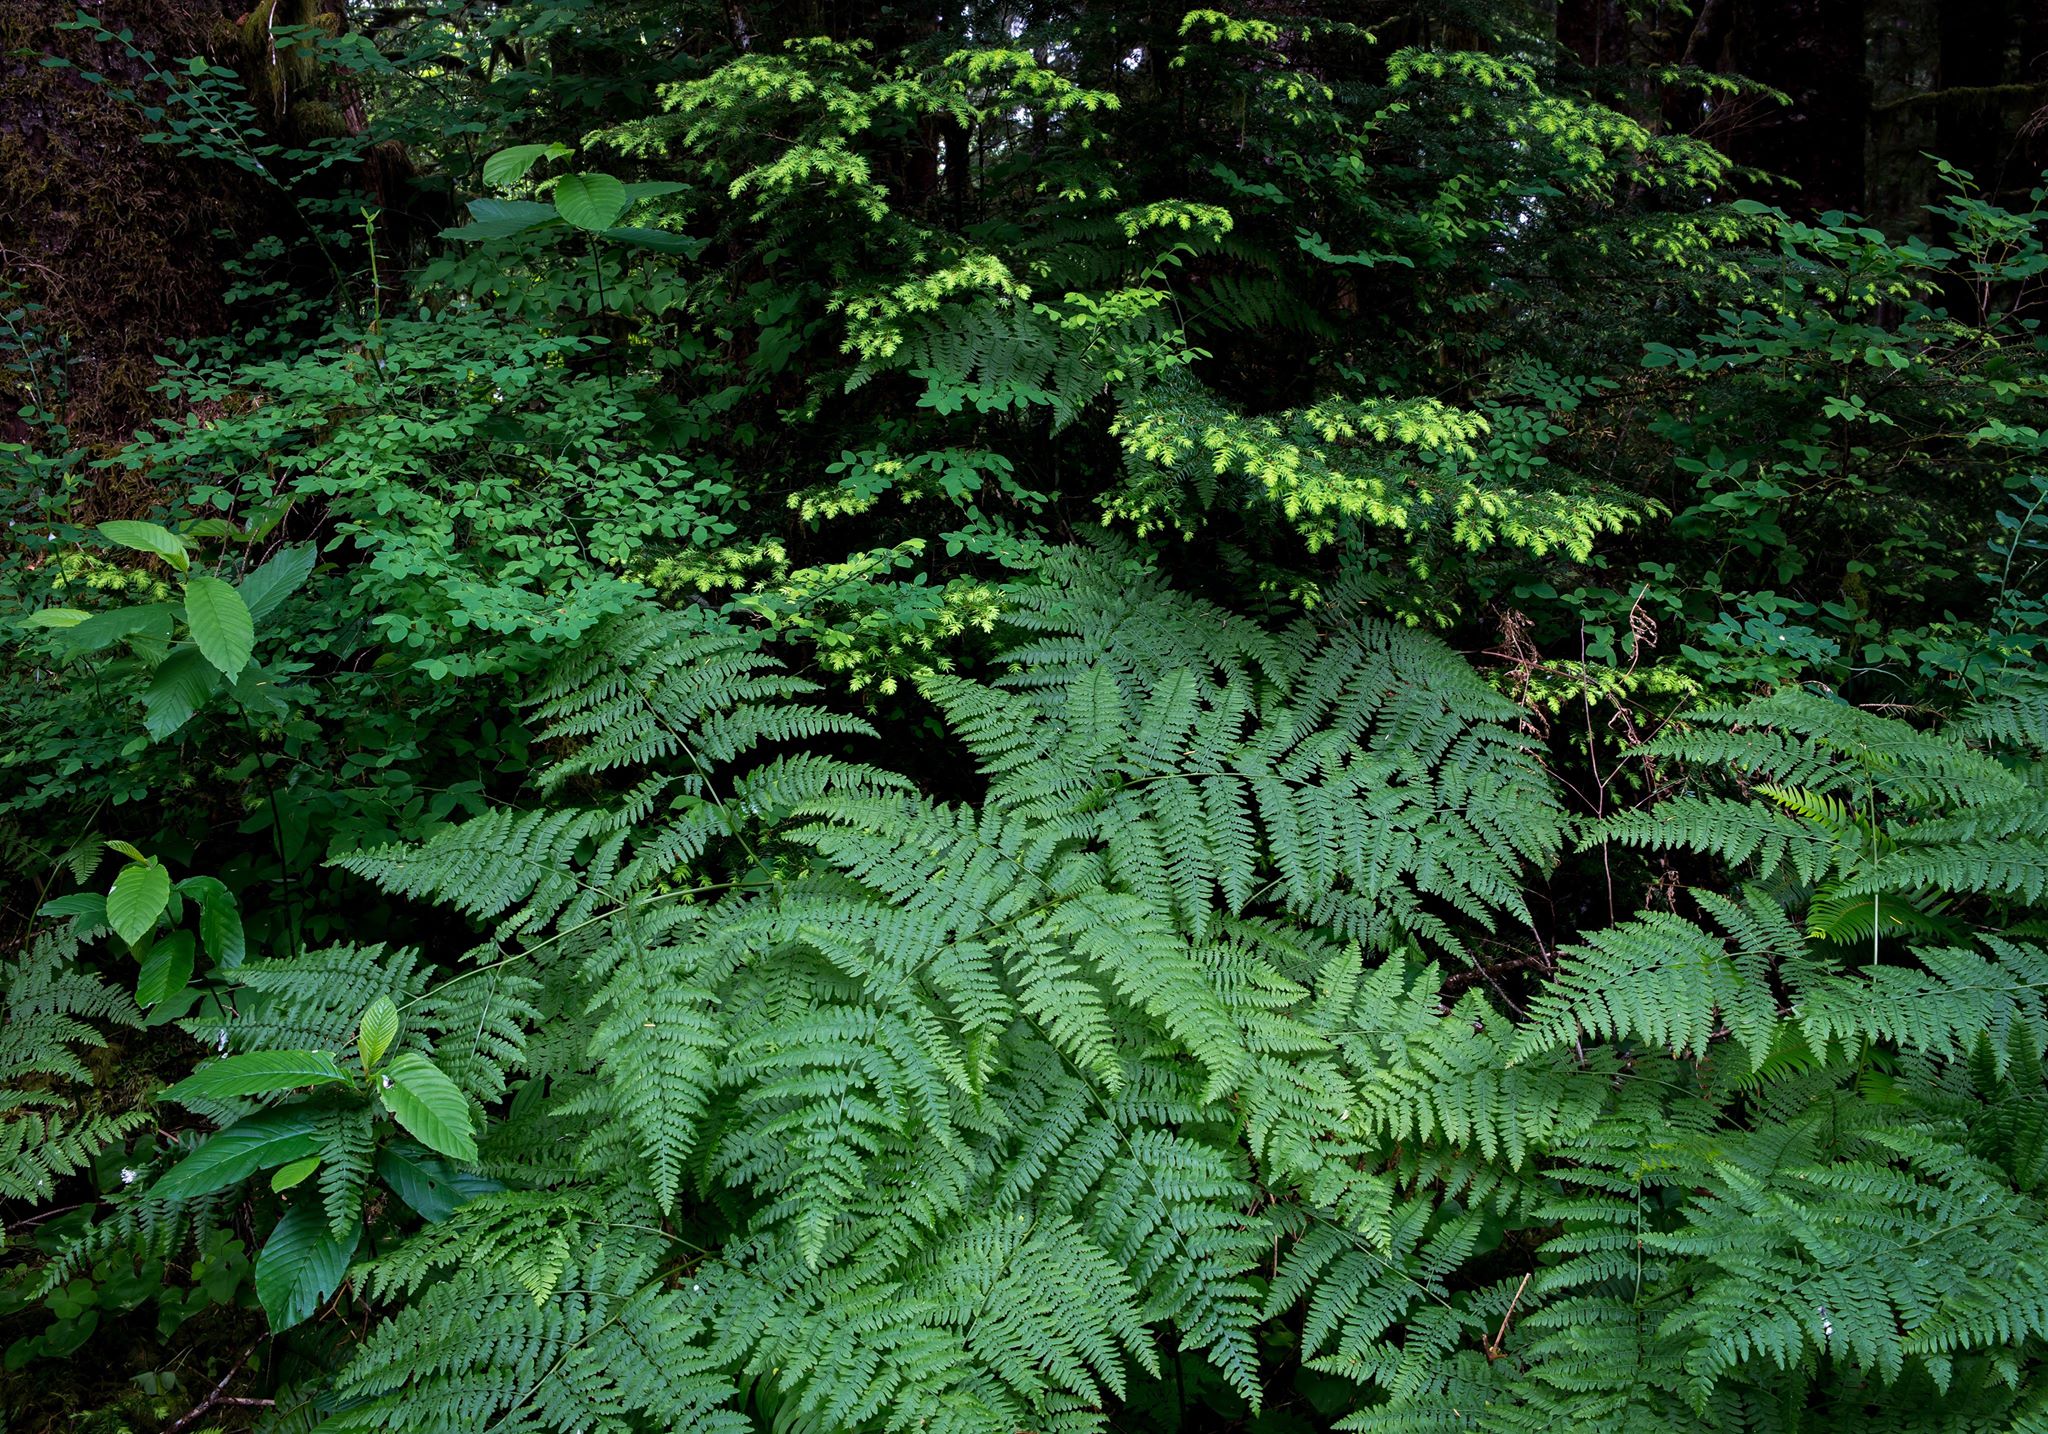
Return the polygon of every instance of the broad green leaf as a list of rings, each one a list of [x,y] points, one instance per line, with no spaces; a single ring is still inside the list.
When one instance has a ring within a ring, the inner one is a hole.
[[[200,935],[205,951],[217,965],[229,969],[239,966],[246,957],[246,945],[241,916],[234,896],[223,883],[214,877],[196,876],[179,881],[176,889],[196,899],[200,907]]]
[[[639,181],[625,184],[623,187],[629,206],[647,199],[685,191],[690,187],[686,184],[673,181]]]
[[[145,861],[149,859],[144,852],[128,841],[120,839],[110,839],[103,842],[106,848],[136,861]]]
[[[632,201],[624,184],[614,176],[600,173],[576,173],[565,175],[557,181],[553,193],[555,207],[564,221],[579,229],[592,232],[604,231],[615,224],[631,205]]]
[[[156,1182],[150,1193],[164,1199],[187,1199],[233,1186],[258,1170],[305,1158],[321,1148],[315,1113],[300,1105],[250,1116],[220,1131]]]
[[[707,240],[699,238],[646,227],[615,227],[603,231],[604,238],[660,252],[682,254],[693,258],[705,248]]]
[[[559,143],[546,144],[527,144],[510,147],[489,156],[482,168],[482,180],[487,186],[502,186],[519,182],[542,158],[563,158],[573,153],[568,147]]]
[[[260,1252],[254,1266],[254,1286],[273,1333],[281,1332],[309,1319],[336,1290],[344,1278],[360,1238],[360,1226],[353,1226],[346,1236],[337,1240],[314,1200],[300,1200],[285,1211]]]
[[[39,909],[40,914],[56,917],[83,918],[88,925],[107,925],[106,909],[107,897],[96,893],[75,893],[46,902]]]
[[[191,1076],[163,1091],[163,1098],[184,1101],[195,1099],[215,1100],[277,1092],[313,1085],[344,1083],[347,1079],[330,1053],[323,1051],[290,1050],[249,1052],[205,1062]]]
[[[174,649],[156,669],[141,696],[144,712],[144,726],[152,739],[160,741],[172,735],[196,714],[221,686],[220,672],[194,646],[187,644]]]
[[[283,689],[276,674],[253,659],[231,686],[235,701],[245,712],[283,717],[291,709],[280,694]]]
[[[316,1154],[278,1168],[272,1176],[271,1187],[274,1193],[282,1193],[303,1182],[320,1165],[322,1157]]]
[[[216,965],[229,971],[241,965],[246,955],[246,941],[240,912],[231,895],[224,895],[218,899],[210,898],[202,902],[200,914],[200,934],[206,950]]]
[[[198,576],[188,579],[185,586],[185,611],[193,641],[207,661],[232,681],[247,664],[253,652],[255,631],[251,612],[240,593],[231,585],[215,577]]]
[[[172,632],[175,609],[170,604],[142,604],[96,614],[84,622],[63,630],[53,641],[53,646],[63,657],[74,657],[100,651],[125,639],[138,636],[167,642]]]
[[[64,1358],[74,1353],[90,1340],[97,1328],[100,1312],[95,1309],[83,1309],[78,1314],[55,1321],[37,1342],[36,1350],[45,1357]]]
[[[553,204],[530,200],[507,200],[488,198],[468,200],[467,207],[473,219],[485,223],[516,220],[528,224],[551,222],[559,218]]]
[[[455,1167],[408,1141],[394,1141],[379,1151],[375,1168],[388,1187],[429,1223],[438,1223],[477,1195],[503,1190],[502,1183]]]
[[[129,549],[148,553],[161,557],[179,572],[185,572],[189,564],[189,551],[184,541],[171,531],[157,524],[130,520],[116,520],[99,524],[96,531],[111,541]]]
[[[439,237],[449,240],[468,242],[476,242],[513,237],[540,228],[537,224],[503,220],[476,223],[446,228],[439,231]],[[549,223],[558,222],[552,214]]]
[[[194,940],[191,932],[180,930],[171,933],[151,947],[143,960],[138,980],[137,1001],[146,1010],[182,994],[188,985],[194,968]]]
[[[246,540],[252,543],[264,540],[289,513],[293,505],[293,498],[284,497],[252,510],[247,520]]]
[[[49,628],[64,629],[74,627],[90,619],[92,614],[81,610],[63,607],[52,607],[39,610],[22,619],[21,625],[30,628]]]
[[[383,1057],[397,1037],[400,1025],[398,1009],[387,995],[378,997],[364,1012],[360,1020],[358,1036],[359,1053],[366,1073]]]
[[[126,863],[117,875],[107,897],[107,921],[113,931],[131,946],[151,931],[169,903],[171,888],[169,873],[159,861],[151,860]]]
[[[476,241],[508,237],[561,222],[554,205],[527,201],[476,199],[468,204],[474,223],[440,231],[442,238]]]
[[[315,566],[317,551],[313,544],[300,544],[284,549],[243,578],[238,589],[252,618],[260,622],[306,581]]]
[[[381,1072],[382,1100],[401,1126],[430,1149],[455,1159],[473,1162],[477,1155],[467,1100],[451,1080],[425,1057],[410,1051],[395,1056]]]

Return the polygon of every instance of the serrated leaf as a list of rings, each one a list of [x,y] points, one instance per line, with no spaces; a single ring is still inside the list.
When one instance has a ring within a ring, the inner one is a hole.
[[[65,658],[75,657],[102,650],[124,639],[139,636],[166,642],[172,633],[174,609],[168,604],[144,604],[126,607],[94,615],[86,621],[59,632],[53,639],[53,647]]]
[[[593,233],[612,227],[631,205],[632,201],[623,182],[611,175],[599,173],[575,173],[566,175],[557,181],[553,193],[555,207],[563,220],[574,227]]]
[[[321,1149],[315,1114],[300,1105],[286,1109],[259,1113],[221,1130],[154,1184],[151,1194],[164,1199],[187,1199],[230,1187],[261,1169],[301,1159]]]
[[[151,947],[144,958],[138,979],[137,1002],[146,1010],[182,994],[189,983],[194,967],[194,940],[190,931],[174,931]]]
[[[82,918],[90,925],[107,925],[106,912],[107,897],[96,893],[75,893],[46,902],[38,909],[40,914],[56,917]]]
[[[482,180],[488,186],[502,186],[512,184],[522,179],[540,159],[566,157],[572,152],[567,146],[557,143],[545,144],[537,143],[514,146],[497,152],[486,159],[482,168]]]
[[[344,1083],[347,1079],[330,1053],[321,1050],[254,1051],[205,1062],[190,1076],[162,1092],[164,1098],[185,1101],[195,1099],[216,1100],[278,1092],[313,1085]]]
[[[410,1142],[392,1142],[377,1153],[376,1171],[392,1191],[429,1223],[438,1223],[479,1195],[503,1190],[501,1182],[454,1167]]]
[[[222,680],[216,668],[193,645],[181,645],[159,664],[141,696],[144,712],[144,725],[153,740],[161,740],[173,734],[195,715],[219,688]]]
[[[184,541],[174,533],[158,524],[129,520],[116,520],[99,524],[96,530],[103,536],[123,547],[161,557],[180,573],[186,571],[189,564],[189,551]]]
[[[316,562],[317,550],[313,544],[300,544],[283,549],[266,562],[246,575],[237,587],[252,618],[257,621],[264,619],[308,579]]]
[[[271,1182],[272,1191],[280,1194],[300,1184],[318,1168],[323,1158],[316,1154],[280,1167],[273,1174]]]
[[[170,900],[171,884],[167,869],[157,860],[126,863],[116,877],[106,899],[107,922],[115,933],[132,946],[151,931]]]
[[[253,653],[255,631],[252,615],[240,592],[221,579],[197,575],[185,583],[185,613],[194,643],[208,662],[232,681],[246,665]]]
[[[402,1127],[430,1149],[454,1159],[473,1161],[477,1155],[467,1099],[448,1077],[423,1056],[415,1052],[401,1052],[381,1071],[381,1099]]]
[[[400,1023],[397,1008],[388,996],[381,996],[364,1011],[359,1023],[358,1040],[359,1054],[366,1073],[381,1060],[397,1037]]]
[[[205,951],[217,965],[225,969],[232,969],[241,965],[246,956],[246,941],[240,912],[232,892],[216,878],[200,876],[181,880],[177,889],[194,897],[200,905],[199,934]]]
[[[660,252],[679,254],[694,257],[706,247],[707,240],[695,237],[652,228],[627,226],[609,228],[602,233],[604,238]]]
[[[282,1332],[310,1318],[341,1284],[360,1238],[360,1226],[352,1227],[345,1237],[337,1239],[313,1202],[304,1200],[289,1207],[271,1233],[255,1263],[253,1283],[273,1333]]]

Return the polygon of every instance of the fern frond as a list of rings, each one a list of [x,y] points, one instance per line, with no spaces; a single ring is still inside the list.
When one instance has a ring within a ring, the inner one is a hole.
[[[76,967],[77,940],[44,933],[0,964],[0,1199],[48,1200],[57,1181],[87,1167],[98,1153],[148,1121],[145,1111],[99,1111],[63,1090],[66,1085],[90,1087],[92,1077],[77,1052],[107,1044],[100,1026],[140,1026],[142,1017],[129,995]]]

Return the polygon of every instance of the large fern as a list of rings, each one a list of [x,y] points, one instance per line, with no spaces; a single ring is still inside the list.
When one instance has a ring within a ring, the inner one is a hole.
[[[2032,765],[1982,751],[2010,722],[1932,733],[1786,696],[1661,746],[1697,783],[1662,827],[1624,816],[1594,835],[1768,862],[1739,899],[1695,893],[1696,915],[1651,912],[1566,945],[1528,988],[1479,965],[1497,941],[1536,943],[1521,893],[1559,850],[1565,817],[1513,710],[1435,641],[1373,617],[1367,593],[1335,591],[1312,619],[1273,630],[1189,600],[1115,557],[1061,553],[1018,595],[1001,677],[928,677],[921,692],[975,768],[956,801],[832,750],[864,734],[751,644],[657,612],[617,620],[544,679],[537,698],[553,759],[531,808],[503,808],[413,845],[340,857],[346,870],[470,918],[487,939],[460,961],[346,947],[242,967],[234,1018],[199,1030],[236,1046],[347,1047],[366,998],[391,999],[405,1048],[442,1066],[487,1125],[457,1194],[416,1205],[430,1223],[356,1267],[363,1297],[391,1312],[325,1398],[344,1428],[518,1428],[1095,1429],[1170,1350],[1198,1353],[1253,1407],[1280,1327],[1319,1376],[1352,1383],[1356,1429],[1788,1428],[1787,1380],[1854,1426],[1958,1389],[1973,1420],[2011,1419],[2034,1394],[2025,1352],[2048,1333],[2048,1269],[2037,1261],[2048,958],[2023,935],[2027,884],[1910,868],[1900,898],[1951,915],[1939,942],[1905,926],[1878,953],[1811,927],[1816,893],[1877,882],[1894,856],[2026,828]],[[319,1198],[337,1232],[361,1208],[367,1168],[421,1156],[351,1144],[337,1113],[286,1103],[325,1162]],[[1779,847],[1729,837],[1731,811],[1784,833]]]
[[[82,1169],[102,1150],[145,1122],[142,1111],[98,1109],[73,1093],[90,1089],[94,1080],[80,1053],[105,1045],[104,1026],[139,1026],[142,1017],[130,997],[77,966],[78,944],[74,938],[43,935],[0,965],[0,1200],[47,1200],[57,1181]]]
[[[1352,596],[1279,633],[1190,602],[1112,559],[1075,555],[1022,596],[1014,676],[986,684],[933,676],[924,692],[979,763],[987,789],[972,806],[937,803],[890,774],[791,746],[853,725],[813,707],[761,657],[654,614],[620,622],[562,667],[538,701],[561,755],[542,788],[617,793],[595,804],[488,815],[410,849],[356,853],[341,864],[404,895],[432,897],[489,924],[505,960],[564,996],[549,1039],[581,1039],[589,1081],[556,1079],[553,1108],[581,1132],[573,1160],[507,1126],[484,1144],[484,1172],[529,1190],[611,1190],[594,1209],[641,1208],[635,1224],[680,1220],[726,1252],[690,1280],[724,1308],[734,1371],[780,1412],[835,1428],[942,1417],[965,1429],[1093,1422],[1163,1325],[1256,1403],[1264,1188],[1299,1191],[1368,1251],[1391,1249],[1393,1187],[1358,1157],[1390,1149],[1414,1129],[1383,1061],[1340,1034],[1368,957],[1424,942],[1461,961],[1472,934],[1523,922],[1522,872],[1556,856],[1562,815],[1509,707],[1434,641],[1372,619]],[[1423,1128],[1526,1150],[1534,1132],[1521,1097],[1550,1098],[1542,1079],[1514,1072],[1504,1087],[1450,1096]],[[487,1196],[436,1242],[492,1229]],[[547,1237],[505,1232],[484,1264],[521,1266],[503,1251]],[[1356,1120],[1353,1145],[1326,1142],[1331,1120]]]

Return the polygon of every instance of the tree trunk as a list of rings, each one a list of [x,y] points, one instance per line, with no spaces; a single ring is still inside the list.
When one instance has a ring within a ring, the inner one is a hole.
[[[1937,150],[1934,108],[1916,100],[1935,89],[1938,71],[1938,36],[1940,0],[1870,0],[1867,34],[1872,106],[1866,146],[1866,205],[1869,216],[1889,232],[1927,231],[1928,217],[1923,209],[1933,196],[1935,171],[1926,155]]]
[[[2008,68],[2019,33],[2017,7],[2009,0],[1975,0],[1971,3],[1939,6],[1939,68],[1932,102],[1936,115],[1936,152],[1972,175],[1980,193],[1988,197],[2028,187],[2028,176],[2013,173],[2018,152],[2005,116],[2008,104],[2017,97],[2004,89],[2004,82],[2020,83]]]
[[[1566,51],[1589,71],[1622,67],[1629,64],[1630,54],[1628,17],[1622,0],[1558,0],[1555,32],[1557,40]]]
[[[26,375],[0,367],[0,411],[10,418],[30,399],[89,442],[118,441],[159,411],[157,357],[183,340],[221,330],[229,264],[264,234],[302,243],[308,223],[281,189],[224,160],[192,157],[172,145],[142,143],[143,133],[162,127],[112,90],[129,89],[144,103],[162,103],[152,64],[118,42],[100,44],[87,33],[59,28],[74,7],[45,0],[0,0],[0,309],[27,304],[26,337],[0,330],[0,359],[26,364]],[[340,0],[264,0],[237,21],[219,0],[107,0],[92,12],[108,31],[131,34],[135,50],[155,55],[154,69],[173,70],[197,55],[237,69],[263,132],[254,139],[299,147],[360,132],[364,115],[347,78],[323,69],[310,49],[278,51],[272,40],[275,24],[311,24],[338,35],[346,23]],[[409,197],[411,169],[394,143],[368,151],[361,165],[334,167],[310,186],[327,198],[360,184],[387,210]],[[385,254],[402,229],[395,215],[383,229]],[[45,55],[68,61],[65,67],[44,66]]]
[[[1805,214],[1835,209],[1862,211],[1865,199],[1865,133],[1870,110],[1865,68],[1865,0],[1734,0],[1727,30],[1723,68],[1770,85],[1790,97],[1789,105],[1759,96],[1716,106],[1701,131],[1741,163],[1770,172],[1782,182],[1768,186],[1768,198]]]
[[[161,376],[153,358],[174,342],[218,327],[226,251],[215,233],[242,224],[266,202],[260,183],[228,166],[185,158],[168,146],[141,144],[140,134],[157,127],[80,71],[96,71],[117,85],[148,89],[148,68],[115,45],[97,45],[82,33],[57,29],[74,8],[44,0],[0,0],[0,309],[28,302],[29,346],[49,351],[27,355],[35,391],[23,394],[0,371],[0,405],[10,420],[24,398],[35,398],[86,440],[121,437],[153,410],[148,388]],[[115,1],[96,8],[108,30],[133,29],[136,45],[169,58],[206,52],[231,32],[215,0],[170,4]],[[67,59],[72,68],[45,67],[45,54]],[[18,336],[0,331],[0,347],[14,349]]]

